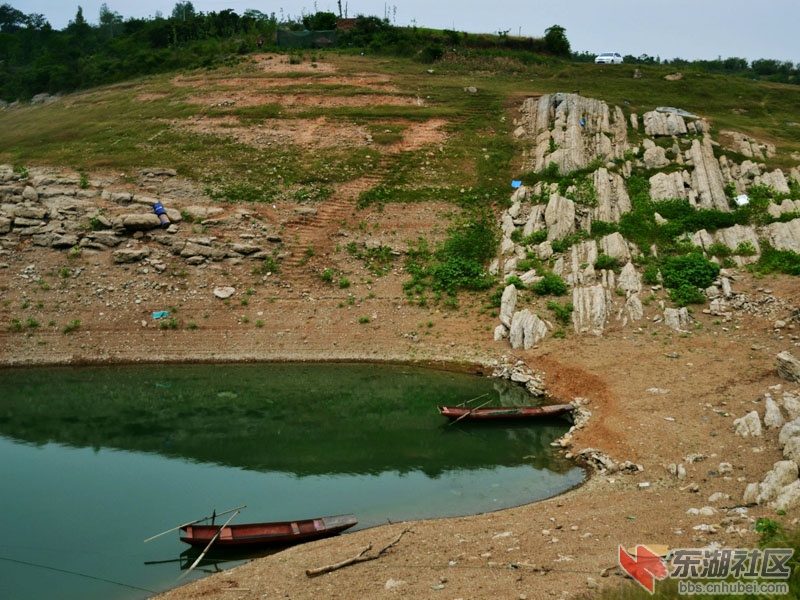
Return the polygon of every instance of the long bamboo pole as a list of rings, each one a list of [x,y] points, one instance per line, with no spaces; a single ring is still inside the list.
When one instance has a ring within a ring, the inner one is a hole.
[[[482,398],[488,395],[488,393],[483,394],[476,397],[461,403],[457,406],[465,406],[470,403]]]
[[[144,540],[144,544],[150,541],[166,534],[188,526],[208,520],[213,517],[209,516],[186,523],[170,529],[166,531],[162,532]],[[221,512],[212,516],[221,516],[235,511],[239,511],[247,507],[243,505],[238,507]]]
[[[490,398],[489,400],[476,407],[470,409],[455,420],[450,422],[449,425],[452,425],[467,417],[473,412],[478,409],[483,407],[492,402],[493,399]]]
[[[219,537],[223,529],[241,512],[237,510],[217,531],[203,551],[187,571],[184,572],[179,579],[185,577],[190,572],[198,565],[214,543]]]

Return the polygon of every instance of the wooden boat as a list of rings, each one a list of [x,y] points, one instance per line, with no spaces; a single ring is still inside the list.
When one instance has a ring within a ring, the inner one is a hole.
[[[575,407],[571,404],[559,404],[555,405],[529,406],[488,407],[484,406],[473,408],[465,406],[438,406],[439,413],[449,419],[455,421],[522,419],[529,419],[558,416],[571,412]]]
[[[219,531],[219,536],[214,543],[214,547],[225,547],[250,548],[274,545],[290,545],[335,535],[357,524],[356,516],[348,514],[293,521],[218,525],[188,525],[180,527],[180,540],[193,546],[206,547]]]

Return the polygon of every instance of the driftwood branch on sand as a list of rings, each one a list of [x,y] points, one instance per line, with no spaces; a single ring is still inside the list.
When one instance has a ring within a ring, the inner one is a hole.
[[[403,535],[411,531],[410,529],[404,529],[395,539],[375,554],[371,555],[366,555],[372,548],[372,543],[364,548],[355,556],[336,563],[316,568],[306,570],[307,577],[314,577],[340,569],[347,566],[363,562],[374,560],[379,558],[399,542]]]

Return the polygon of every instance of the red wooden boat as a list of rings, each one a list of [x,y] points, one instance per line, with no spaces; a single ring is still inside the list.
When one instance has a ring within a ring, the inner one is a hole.
[[[214,547],[244,547],[251,548],[259,546],[288,545],[304,542],[335,535],[357,524],[356,516],[348,514],[293,521],[241,524],[228,524],[223,527],[218,538],[214,543]],[[188,525],[180,527],[180,540],[193,546],[206,547],[220,529],[221,525]]]
[[[573,404],[556,404],[558,405],[491,407],[477,407],[471,409],[465,406],[438,406],[439,413],[452,421],[483,420],[528,419],[556,416],[568,413],[574,409]]]

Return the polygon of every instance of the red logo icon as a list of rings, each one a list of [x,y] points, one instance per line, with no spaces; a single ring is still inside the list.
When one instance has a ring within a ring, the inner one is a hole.
[[[655,580],[663,580],[669,575],[669,571],[665,562],[660,556],[652,551],[644,545],[637,545],[632,556],[621,546],[619,546],[619,563],[621,568],[651,594],[654,593]]]

